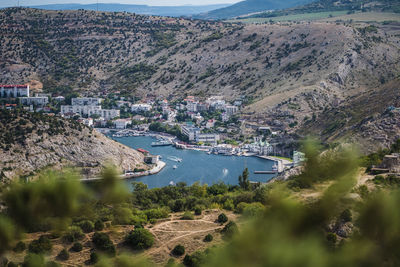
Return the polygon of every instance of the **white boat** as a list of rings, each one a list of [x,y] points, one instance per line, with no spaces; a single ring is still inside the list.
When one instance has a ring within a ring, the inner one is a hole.
[[[182,159],[174,156],[170,156],[166,159],[177,162],[182,162]]]
[[[272,167],[272,170],[277,171],[278,169],[278,165],[277,167],[276,161]]]
[[[177,165],[173,165],[173,169],[177,169]]]

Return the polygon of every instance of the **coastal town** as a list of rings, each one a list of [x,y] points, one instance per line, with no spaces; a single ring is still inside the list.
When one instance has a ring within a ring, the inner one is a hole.
[[[122,97],[114,94],[105,97],[72,95],[65,96],[31,92],[29,85],[0,85],[0,103],[3,108],[10,109],[19,107],[34,112],[41,112],[53,116],[59,116],[79,122],[98,131],[113,137],[138,136],[149,135],[158,138],[151,146],[167,146],[172,145],[179,149],[189,149],[203,151],[209,154],[217,154],[229,156],[255,156],[275,161],[274,169],[267,172],[280,173],[286,168],[299,165],[304,159],[304,154],[295,150],[288,154],[278,149],[283,131],[281,127],[268,125],[246,120],[240,112],[247,98],[241,97],[231,102],[226,101],[222,96],[213,96],[206,98],[188,96],[184,99],[171,101],[150,95],[142,99],[134,99]],[[149,158],[149,151],[140,151],[146,156],[145,160],[150,164],[154,164],[159,171],[163,167],[157,166],[158,158]],[[127,175],[134,175],[131,170],[126,170]]]

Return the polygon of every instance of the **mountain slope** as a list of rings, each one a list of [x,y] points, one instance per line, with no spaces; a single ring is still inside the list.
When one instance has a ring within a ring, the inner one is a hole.
[[[96,11],[119,12],[128,12],[140,14],[154,15],[165,16],[188,16],[200,13],[209,12],[209,11],[229,6],[229,4],[201,5],[173,6],[156,6],[140,5],[118,4],[114,4],[101,3],[97,4],[57,4],[47,5],[29,6],[35,8],[49,10],[76,10],[80,9]]]
[[[248,16],[248,17],[259,18],[270,18],[274,17],[301,14],[324,12],[347,11],[348,13],[361,12],[372,12],[370,11],[389,12],[400,13],[400,1],[396,0],[355,0],[351,1],[343,0],[319,0],[311,3],[282,10],[271,12],[264,12]]]
[[[120,95],[133,98],[150,96],[165,97],[171,100],[192,95],[203,98],[213,95],[223,95],[228,101],[244,95],[246,106],[243,110],[243,118],[259,125],[268,125],[283,135],[294,134],[308,121],[316,117],[326,109],[346,109],[346,103],[364,93],[369,94],[374,90],[396,80],[400,72],[400,25],[393,22],[379,24],[323,23],[318,22],[253,25],[241,25],[210,21],[203,21],[145,16],[123,13],[110,13],[86,11],[47,11],[28,9],[7,9],[0,12],[0,83],[23,83],[35,80],[43,82],[43,91],[66,95],[75,92],[83,95],[106,94],[116,92]],[[388,103],[381,101],[381,107],[385,107]]]
[[[275,0],[246,0],[230,6],[207,12],[207,13],[194,16],[195,18],[206,19],[224,19],[231,18],[252,13],[270,10],[284,9],[307,3],[313,0],[287,0],[283,1]]]
[[[22,111],[17,110],[11,111],[0,109],[0,178],[10,178],[19,175],[26,175],[47,167],[52,166],[58,168],[72,166],[81,168],[83,176],[92,177],[98,174],[103,166],[108,163],[116,165],[120,170],[137,167],[140,168],[146,168],[143,163],[143,156],[135,150],[120,144],[89,128],[73,121],[41,114]]]

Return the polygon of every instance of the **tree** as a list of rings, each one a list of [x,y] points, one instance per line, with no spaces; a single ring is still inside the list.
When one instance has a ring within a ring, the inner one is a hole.
[[[149,248],[153,245],[154,241],[154,238],[152,234],[146,229],[142,228],[139,228],[132,231],[125,237],[125,242],[134,249],[145,249]]]
[[[68,251],[64,248],[65,249],[61,250],[57,257],[61,260],[63,260],[64,261],[69,259],[69,255]]]
[[[71,248],[71,250],[75,252],[79,252],[82,251],[83,247],[81,243],[79,242],[75,242]]]
[[[92,240],[92,241],[96,248],[105,252],[109,254],[110,255],[114,256],[116,252],[115,246],[106,233],[99,233],[97,232],[93,235]]]
[[[81,222],[80,221],[79,226],[85,233],[89,233],[93,231],[94,227],[94,226],[93,222],[88,220],[85,220]]]
[[[239,186],[244,190],[249,190],[250,188],[250,181],[248,180],[249,176],[249,173],[248,168],[245,168],[242,174],[242,175],[239,176]]]
[[[49,251],[52,249],[52,245],[50,240],[46,237],[44,236],[40,236],[39,239],[35,240],[32,241],[29,246],[29,252],[31,252],[37,254],[41,254]]]
[[[176,256],[181,256],[185,254],[185,250],[184,246],[183,246],[179,244],[180,245],[175,246],[173,250],[172,249],[172,254]]]
[[[213,236],[210,234],[208,234],[204,237],[203,241],[206,242],[211,242],[213,240]]]
[[[103,221],[99,220],[97,220],[94,225],[94,229],[97,231],[102,231],[104,229],[104,225]]]
[[[223,213],[221,213],[218,217],[217,221],[222,224],[228,221],[228,217]]]
[[[225,238],[232,238],[237,232],[238,234],[238,228],[235,222],[231,221],[229,221],[222,230],[221,232]]]

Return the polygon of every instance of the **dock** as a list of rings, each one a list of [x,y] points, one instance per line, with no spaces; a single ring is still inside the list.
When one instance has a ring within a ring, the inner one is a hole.
[[[276,170],[273,170],[269,171],[254,171],[254,174],[276,174],[279,172]]]

